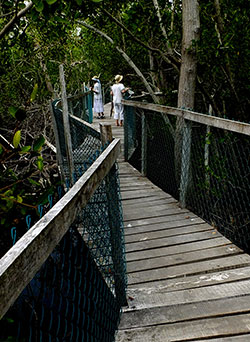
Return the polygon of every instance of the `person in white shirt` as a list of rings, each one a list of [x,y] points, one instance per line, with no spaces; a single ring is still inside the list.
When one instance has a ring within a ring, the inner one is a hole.
[[[102,93],[101,84],[98,76],[95,76],[91,79],[95,82],[93,87],[91,87],[91,91],[95,92],[94,93],[94,106],[93,110],[98,114],[97,118],[100,119],[104,118],[104,109],[103,104]]]
[[[124,115],[124,106],[121,102],[123,98],[123,93],[125,93],[130,88],[125,88],[125,86],[121,83],[120,83],[123,78],[123,76],[121,75],[116,75],[115,78],[115,83],[111,88],[111,95],[113,96],[114,112],[114,117],[116,121],[116,125],[118,126],[122,126],[123,125]]]

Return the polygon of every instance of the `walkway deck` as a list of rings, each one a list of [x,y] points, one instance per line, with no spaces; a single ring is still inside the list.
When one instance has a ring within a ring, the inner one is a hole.
[[[124,309],[116,342],[154,342],[181,341],[242,342],[250,341],[250,256],[246,254],[204,221],[186,209],[180,209],[177,201],[154,185],[146,178],[141,176],[137,170],[123,161],[122,154],[119,162],[125,231],[126,249],[128,276],[128,295],[129,307]],[[109,106],[105,109],[107,119],[100,122],[111,123],[114,137],[123,138],[123,131],[121,127],[116,127],[114,120],[109,118]],[[94,120],[94,125],[98,127],[100,120]]]

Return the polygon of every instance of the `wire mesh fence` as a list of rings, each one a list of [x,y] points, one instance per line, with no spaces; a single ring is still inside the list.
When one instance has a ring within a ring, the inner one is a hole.
[[[127,284],[125,250],[118,167],[116,162],[96,190],[86,206],[79,211],[76,220],[70,226],[66,234],[51,254],[40,270],[11,307],[0,322],[0,341],[93,341],[108,342],[114,341],[116,332],[119,322],[122,306],[127,305],[126,298],[126,288]],[[98,157],[108,146],[109,142],[102,146],[100,134],[76,118],[70,118],[70,128],[72,139],[74,170],[73,178],[75,183],[85,173]],[[70,190],[71,184],[69,179],[70,173],[66,160],[66,152],[61,111],[54,107],[55,119],[58,129],[61,154],[63,158],[62,168],[64,168],[65,182],[62,187],[59,200],[63,196],[64,192]],[[41,209],[41,217],[46,213]],[[32,229],[31,222],[28,229]]]
[[[146,158],[146,175],[150,180],[177,199],[182,204],[211,224],[237,245],[246,251],[250,253],[250,191],[249,187],[250,181],[250,135],[237,133],[231,130],[213,127],[190,120],[185,120],[172,114],[168,116],[168,124],[164,118],[165,114],[151,110],[126,106],[125,123],[125,129],[131,132],[132,138],[129,136],[125,150],[132,165],[141,171],[143,163],[141,159]],[[142,133],[142,112],[146,116],[146,156],[143,156],[144,131]],[[132,120],[136,121],[135,130],[129,128]],[[133,153],[127,153],[134,147]],[[171,126],[175,130],[173,135]]]
[[[46,262],[1,321],[1,341],[61,341],[113,341],[120,317],[120,304],[109,289],[97,267],[84,241],[75,226],[72,226]]]
[[[89,91],[87,87],[85,87],[85,92],[78,95],[68,97],[67,99],[68,101],[68,105],[69,113],[72,114],[77,117],[82,119],[87,122],[92,123],[93,119],[92,102],[92,95],[90,91]]]

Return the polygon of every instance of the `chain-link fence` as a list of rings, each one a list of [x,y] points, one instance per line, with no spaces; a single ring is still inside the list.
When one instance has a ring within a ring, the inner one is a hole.
[[[137,109],[135,106],[126,105],[125,124],[125,132],[128,131],[127,146],[125,138],[125,155],[132,165],[142,172],[145,166],[144,172],[151,181],[180,201],[181,205],[185,206],[211,224],[237,245],[250,253],[250,147],[249,124],[239,123],[225,119],[227,126],[232,128],[225,129],[216,127],[216,117],[209,117],[212,125],[202,124],[202,114],[198,114],[200,120],[185,120],[178,114],[178,110],[172,110],[171,115],[150,110],[146,106],[138,105]],[[145,115],[146,123],[144,131],[143,129],[142,120]],[[242,127],[247,129],[245,135],[238,132],[243,131]],[[233,129],[236,125],[240,129]],[[131,122],[136,122],[131,127]]]
[[[125,250],[122,212],[118,170],[116,162],[101,182],[86,205],[80,209],[75,220],[68,228],[67,232],[35,276],[4,316],[0,322],[0,341],[61,341],[92,341],[109,342],[114,341],[119,322],[122,306],[127,305],[126,296],[126,288],[127,284]],[[91,167],[100,154],[110,147],[108,143],[102,147],[100,134],[78,119],[71,116],[70,121],[70,129],[72,138],[74,169],[73,177],[75,182]],[[63,163],[65,178],[65,191],[70,190],[69,168],[66,164],[66,153],[61,111],[55,109],[55,118],[60,144],[56,147],[60,149],[63,159]],[[67,212],[62,218],[58,217],[60,223],[66,225]],[[91,190],[87,189],[87,193]]]
[[[91,91],[86,88],[85,87],[85,92],[78,95],[71,96],[67,98],[68,102],[68,105],[69,113],[74,115],[75,116],[84,120],[87,122],[92,123],[93,119],[92,102],[92,95]]]

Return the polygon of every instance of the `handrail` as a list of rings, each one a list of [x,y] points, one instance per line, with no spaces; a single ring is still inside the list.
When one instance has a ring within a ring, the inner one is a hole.
[[[92,195],[114,164],[119,154],[120,148],[120,139],[114,139],[90,167],[67,193],[51,208],[49,212],[42,217],[3,257],[0,261],[0,317],[1,319],[20,294],[33,278],[59,242],[63,237],[72,223],[73,223],[81,209],[86,206]]]
[[[88,95],[92,92],[89,90],[90,91],[83,92],[75,95],[69,96],[67,98],[68,101],[73,101],[79,99]],[[58,100],[57,105],[58,106],[60,106],[61,102],[61,100]]]
[[[217,128],[223,129],[250,136],[250,124],[235,121],[213,116],[199,113],[190,110],[161,105],[157,104],[147,103],[143,103],[138,101],[128,100],[121,101],[127,106],[131,106],[137,108],[158,112],[183,118],[183,119],[203,124]]]

